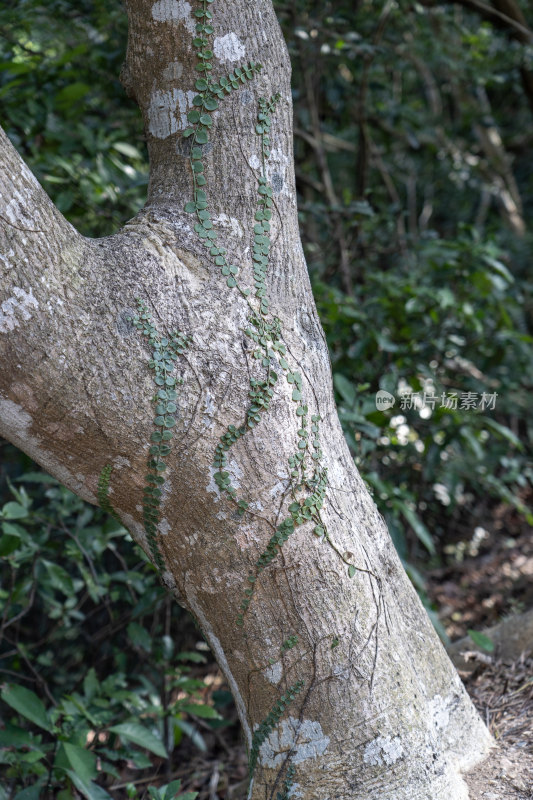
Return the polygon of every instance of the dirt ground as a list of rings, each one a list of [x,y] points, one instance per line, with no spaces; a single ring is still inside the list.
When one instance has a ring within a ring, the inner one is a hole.
[[[497,624],[508,616],[533,608],[533,536],[531,530],[511,510],[496,511],[490,525],[490,532],[482,529],[482,535],[467,543],[459,542],[449,560],[449,565],[428,573],[428,595],[439,610],[439,616],[451,640],[457,640],[467,635],[469,629],[479,631]],[[518,658],[506,659],[499,656],[498,652],[481,654],[468,663],[472,671],[459,672],[474,703],[495,739],[496,746],[489,759],[467,778],[472,800],[533,800],[533,641],[524,641],[524,654]]]
[[[501,531],[493,530],[478,544],[470,542],[464,548],[457,546],[460,561],[450,558],[450,565],[427,572],[428,585],[427,589],[430,599],[439,610],[439,617],[451,640],[458,639],[466,635],[469,628],[479,630],[492,626],[508,615],[521,612],[533,607],[533,535],[530,529],[510,536],[507,527]]]
[[[479,663],[473,673],[465,677],[465,685],[480,714],[494,737],[497,746],[487,761],[467,779],[473,800],[532,800],[533,796],[533,657],[523,657],[513,662],[495,659],[492,663]]]

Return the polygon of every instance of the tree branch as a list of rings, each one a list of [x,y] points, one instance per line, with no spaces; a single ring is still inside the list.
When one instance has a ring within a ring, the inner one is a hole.
[[[23,262],[31,257],[32,246],[27,237],[19,237],[19,233],[40,234],[40,239],[30,240],[36,248],[35,257],[42,255],[43,246],[47,247],[50,240],[57,241],[67,234],[72,237],[77,235],[75,231],[56,208],[15,149],[3,130],[0,128],[0,241],[2,245],[0,252],[5,279],[9,273],[13,276],[17,275],[16,267],[20,265],[21,255]],[[23,238],[23,251],[17,252]],[[0,283],[0,291],[5,285]]]

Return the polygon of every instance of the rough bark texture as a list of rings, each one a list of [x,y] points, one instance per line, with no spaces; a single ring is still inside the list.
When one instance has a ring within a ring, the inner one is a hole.
[[[241,518],[216,484],[213,460],[216,445],[229,424],[242,425],[249,402],[249,377],[264,378],[264,370],[252,356],[254,344],[246,334],[248,305],[236,289],[229,289],[194,231],[194,218],[182,210],[193,189],[186,141],[181,136],[194,93],[193,10],[185,0],[127,0],[130,34],[123,81],[142,109],[152,165],[148,205],[116,235],[100,240],[83,239],[58,213],[2,133],[0,144],[0,239],[3,269],[0,281],[0,432],[86,500],[95,503],[99,475],[106,464],[113,464],[109,500],[137,541],[148,551],[141,507],[153,416],[153,383],[146,340],[130,323],[138,296],[146,303],[161,334],[177,328],[191,337],[191,345],[176,366],[184,382],[179,389],[176,431],[164,486],[157,542],[165,562],[164,583],[195,616],[232,688],[249,749],[258,727],[276,707],[280,712],[261,744],[251,792],[253,800],[275,798],[290,770],[293,774],[292,796],[315,800],[338,798],[354,800],[460,800],[468,795],[460,774],[482,759],[491,743],[401,566],[383,522],[352,462],[336,415],[326,345],[314,305],[299,237],[293,167],[289,57],[269,0],[214,3],[213,75],[223,74],[250,58],[264,65],[260,74],[219,103],[209,144],[204,147],[208,195],[214,221],[245,286],[254,287],[250,263],[258,173],[257,98],[281,92],[280,108],[273,120],[267,174],[274,190],[268,293],[271,307],[279,317],[291,368],[302,372],[302,402],[322,418],[320,433],[329,482],[322,515],[334,547],[313,535],[313,522],[298,526],[275,558],[260,574],[241,628],[235,622],[248,577],[291,502],[288,459],[297,449],[299,423],[288,382],[279,379],[269,411],[230,451],[228,468],[239,495],[250,500],[250,510]],[[301,680],[302,689],[279,708],[280,697]],[[298,637],[295,647],[282,647],[291,636]],[[346,563],[356,566],[350,578]]]

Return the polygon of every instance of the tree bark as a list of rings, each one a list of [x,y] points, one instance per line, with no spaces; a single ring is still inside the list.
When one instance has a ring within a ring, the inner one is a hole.
[[[382,520],[349,454],[336,414],[327,349],[313,300],[299,236],[293,167],[290,62],[270,1],[219,0],[212,6],[214,34],[209,35],[214,79],[251,60],[264,68],[219,102],[203,153],[210,216],[232,263],[239,267],[239,287],[252,289],[249,296],[230,286],[194,229],[195,217],[183,209],[193,195],[189,142],[183,135],[199,75],[192,41],[199,19],[185,0],[127,0],[130,30],[123,82],[143,113],[151,163],[149,195],[145,208],[115,235],[93,241],[80,236],[58,212],[2,133],[0,158],[0,232],[3,269],[0,284],[0,432],[80,496],[95,504],[102,468],[112,467],[107,500],[137,541],[160,566],[163,583],[196,618],[233,691],[253,767],[252,800],[290,796],[306,798],[456,800],[469,796],[460,774],[484,758],[491,742],[402,568]],[[190,339],[173,372],[179,378],[176,423],[152,534],[143,501],[154,416],[154,370],[149,367],[152,349],[131,320],[138,311],[137,297],[144,302],[161,337],[178,329]],[[267,295],[273,313],[279,318],[287,368],[278,368],[281,350],[259,359],[252,357],[257,345],[246,333],[255,299],[251,263],[262,139],[256,132],[258,96],[281,93],[277,111],[272,117],[266,175],[273,191]],[[289,463],[302,439],[302,416],[320,415],[318,463],[327,469],[327,488],[319,519],[295,523],[282,545],[268,545],[282,521],[300,516],[288,509],[312,496],[312,479],[292,478]],[[213,455],[229,425],[246,427],[251,378],[260,381],[278,371],[269,410],[227,452],[226,472],[239,498],[250,504],[241,515],[225,488]]]

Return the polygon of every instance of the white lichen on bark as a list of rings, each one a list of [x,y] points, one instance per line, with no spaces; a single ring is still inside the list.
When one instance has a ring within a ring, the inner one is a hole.
[[[213,51],[216,58],[223,62],[234,62],[241,61],[246,56],[246,48],[244,44],[234,32],[230,32],[224,36],[215,38],[213,45]]]
[[[374,740],[366,745],[363,757],[364,762],[373,765],[380,765],[384,764],[391,765],[397,761],[403,755],[403,750],[400,737],[395,738],[379,736]]]
[[[28,292],[20,287],[15,286],[12,290],[12,296],[0,303],[0,333],[7,333],[15,328],[20,326],[21,322],[30,320],[32,316],[32,311],[39,308],[39,304],[34,296],[31,287]]]
[[[187,112],[192,106],[192,102],[196,93],[192,91],[185,91],[175,88],[168,90],[155,89],[152,95],[151,102],[148,110],[149,120],[149,132],[158,139],[165,139],[176,132],[185,128],[187,124]]]
[[[190,3],[185,0],[157,0],[152,7],[151,16],[157,22],[182,23],[190,34],[194,34],[196,22],[192,14],[192,8]]]
[[[290,716],[281,721],[278,729],[273,730],[260,747],[260,762],[263,766],[275,769],[281,767],[290,751],[291,761],[295,765],[324,756],[330,743],[330,738],[325,735],[319,722],[315,720],[304,719],[300,721],[294,717]]]

